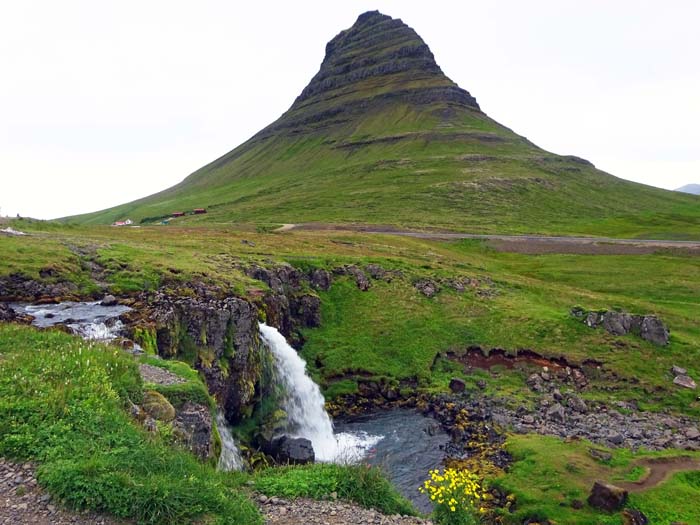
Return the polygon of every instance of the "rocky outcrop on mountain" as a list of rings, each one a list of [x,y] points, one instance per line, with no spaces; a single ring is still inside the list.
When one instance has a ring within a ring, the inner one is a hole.
[[[325,56],[319,71],[298,97],[290,109],[277,121],[260,132],[253,140],[264,138],[276,133],[303,129],[311,131],[344,123],[356,116],[388,103],[428,107],[432,104],[439,103],[479,112],[480,108],[475,98],[448,78],[441,70],[428,46],[415,31],[399,19],[394,19],[377,11],[361,14],[353,26],[341,32],[327,44]]]
[[[630,314],[626,312],[610,311],[599,312],[595,311],[587,311],[579,307],[572,309],[571,314],[592,328],[602,327],[609,333],[613,335],[624,335],[630,333],[636,334],[655,345],[664,346],[669,343],[669,330],[659,318],[653,315]]]

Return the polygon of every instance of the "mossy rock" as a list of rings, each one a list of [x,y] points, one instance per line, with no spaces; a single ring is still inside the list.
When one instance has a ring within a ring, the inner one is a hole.
[[[158,421],[169,422],[175,419],[175,410],[172,404],[160,393],[152,390],[145,391],[142,406],[144,411],[149,415]]]

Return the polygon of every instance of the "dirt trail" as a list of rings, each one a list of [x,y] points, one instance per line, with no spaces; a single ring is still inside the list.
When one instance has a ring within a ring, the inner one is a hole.
[[[649,468],[649,474],[637,482],[632,482],[614,483],[614,484],[631,492],[639,492],[653,488],[664,482],[674,474],[678,472],[700,470],[700,459],[687,457],[676,457],[672,458],[652,458],[639,461],[634,465]]]
[[[322,223],[304,223],[300,224],[286,224],[274,231],[280,232],[299,231],[346,231],[373,234],[383,234],[434,240],[451,240],[470,239],[490,241],[493,247],[502,251],[525,253],[563,253],[612,255],[617,254],[626,255],[649,254],[659,250],[678,250],[687,253],[700,255],[700,241],[685,241],[650,239],[625,239],[602,237],[523,235],[478,234],[432,231],[423,232],[401,229],[390,226],[376,225],[338,225]]]

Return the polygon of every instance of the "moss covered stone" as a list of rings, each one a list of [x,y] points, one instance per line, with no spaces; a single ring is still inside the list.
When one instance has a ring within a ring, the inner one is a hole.
[[[172,404],[160,393],[152,390],[144,392],[143,405],[143,410],[150,416],[159,421],[168,422],[172,421],[175,417],[175,410]]]

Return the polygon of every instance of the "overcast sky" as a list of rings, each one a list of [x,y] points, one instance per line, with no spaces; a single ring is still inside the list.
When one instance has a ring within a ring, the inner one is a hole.
[[[117,1],[20,0],[0,2],[0,214],[51,218],[96,210],[144,196],[175,184],[197,168],[235,147],[283,113],[319,68],[326,42],[367,10],[378,9],[411,25],[428,43],[445,73],[477,98],[484,112],[549,151],[581,156],[617,176],[669,189],[700,180],[700,1],[589,0],[432,1],[383,0],[266,2],[121,0]]]

